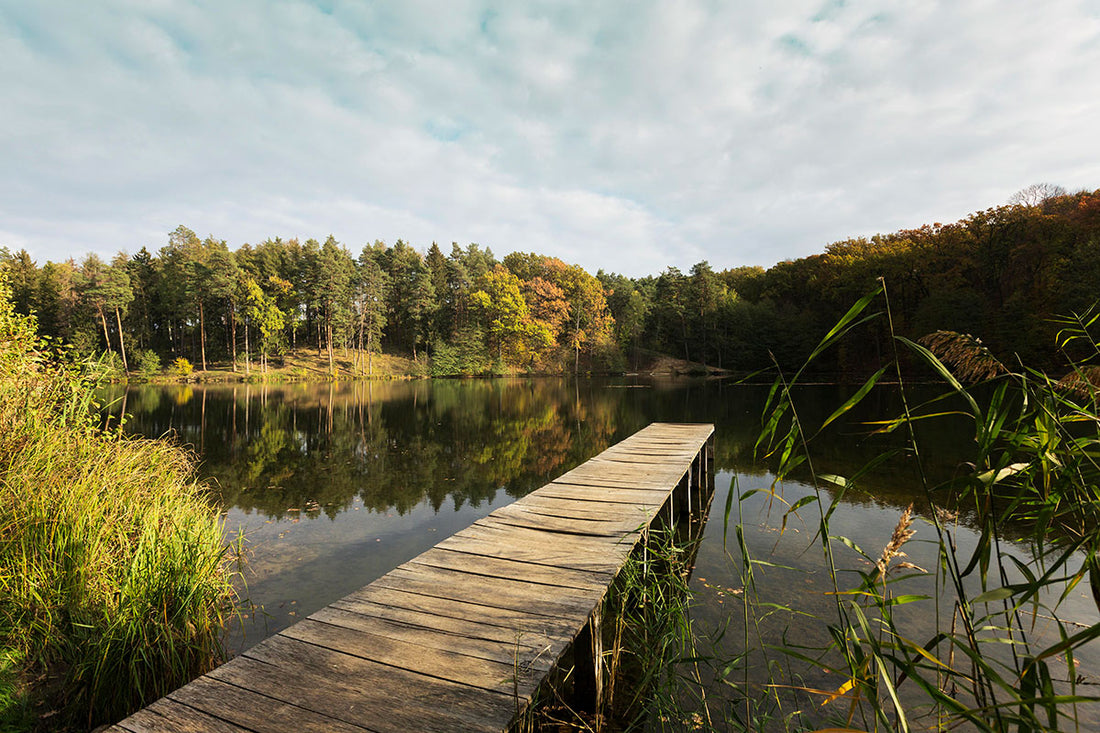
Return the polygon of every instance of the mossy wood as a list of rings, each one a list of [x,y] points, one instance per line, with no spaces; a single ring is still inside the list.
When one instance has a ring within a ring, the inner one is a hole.
[[[496,511],[367,586],[334,603],[118,724],[111,732],[192,731],[504,731],[526,712],[544,679],[573,645],[579,700],[597,706],[603,684],[599,622],[608,587],[653,524],[702,502],[690,495],[709,488],[713,425],[655,423],[517,502]]]

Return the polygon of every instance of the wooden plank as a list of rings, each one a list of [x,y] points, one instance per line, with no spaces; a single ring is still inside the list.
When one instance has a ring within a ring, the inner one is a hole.
[[[217,733],[241,733],[248,730],[239,726],[209,715],[167,698],[162,698],[131,716],[117,726],[108,729],[108,733],[112,731],[126,731],[130,733]]]
[[[513,580],[475,576],[464,573],[425,566],[414,571],[403,568],[396,569],[375,582],[380,586],[478,603],[482,605],[522,611],[538,615],[571,617],[576,614],[588,615],[595,603],[602,597],[602,593],[586,592],[575,589],[561,589],[553,593],[544,585]]]
[[[333,603],[332,607],[354,611],[383,613],[378,607],[387,609],[386,614],[402,618],[409,614],[420,614],[461,622],[474,622],[504,630],[507,635],[504,640],[517,637],[537,646],[549,640],[565,637],[570,638],[573,632],[569,619],[531,614],[523,610],[502,609],[461,600],[442,598],[372,584]],[[490,629],[483,629],[482,634],[492,633]]]
[[[521,580],[552,586],[589,590],[606,588],[613,578],[612,573],[555,568],[513,560],[473,555],[457,550],[443,549],[436,547],[413,559],[410,563],[464,571],[469,573]]]
[[[536,655],[542,653],[546,644],[538,645],[514,633],[505,633],[503,629],[471,622],[421,614],[410,624],[408,616],[400,620],[367,613],[361,608],[355,611],[335,607],[330,605],[309,616],[310,620],[385,637],[413,642],[431,648],[442,645],[452,648],[455,652],[511,664],[517,655]],[[436,639],[444,635],[445,640]]]
[[[283,631],[280,636],[401,669],[462,684],[507,694],[514,686],[513,676],[519,675],[522,680],[530,679],[533,672],[546,672],[550,664],[539,654],[521,658],[525,663],[516,668],[521,649],[497,642],[464,639],[455,635],[438,634],[428,635],[411,631],[401,639],[392,634],[383,635],[309,619],[305,619]]]
[[[523,510],[528,512],[545,514],[558,517],[601,518],[620,521],[632,520],[640,524],[648,520],[650,513],[647,508],[625,504],[611,504],[594,506],[590,503],[543,495],[530,495],[524,499]]]
[[[580,486],[589,486],[597,488],[619,488],[653,492],[657,494],[662,494],[668,491],[668,480],[657,481],[653,482],[643,481],[636,477],[618,477],[602,473],[595,473],[588,475],[578,473],[570,475],[564,475],[554,480],[551,485],[557,485],[566,484]],[[527,496],[544,496],[545,486]]]
[[[542,515],[535,515],[519,512],[504,514],[493,514],[479,521],[480,526],[507,527],[518,527],[575,537],[609,537],[620,538],[637,530],[638,522],[623,523],[575,518],[561,518]]]
[[[505,715],[496,709],[510,698],[506,696],[447,683],[276,636],[266,641],[280,640],[280,644],[262,644],[212,672],[209,678],[262,694],[314,716],[322,716],[351,730],[367,729],[379,733],[406,731],[501,730],[500,720]],[[263,660],[253,655],[253,650],[267,657]]]
[[[541,547],[520,546],[510,547],[502,547],[497,538],[490,536],[488,528],[481,528],[481,532],[477,534],[472,533],[454,537],[439,545],[442,548],[495,558],[507,559],[569,569],[610,573],[617,573],[630,549],[602,555],[578,555],[569,549],[563,548],[556,550],[548,545]]]
[[[437,545],[443,548],[512,559],[559,567],[616,573],[637,542],[637,537],[630,535],[622,538],[594,536],[579,537],[518,527],[501,527],[488,523],[475,523]],[[488,553],[482,551],[485,543],[493,545]]]
[[[169,695],[170,699],[219,719],[225,720],[251,730],[267,733],[302,733],[306,731],[330,731],[334,733],[361,733],[369,728],[350,724],[334,718],[215,679],[212,674],[199,678]],[[234,663],[230,662],[213,671],[223,670]]]
[[[503,507],[501,511],[494,511],[490,516],[496,518],[519,516],[526,518],[551,517],[612,525],[640,518],[642,513],[629,507],[595,508],[567,500],[556,500],[552,497],[539,496]],[[557,511],[547,512],[548,507]]]
[[[595,458],[563,474],[558,478],[603,478],[607,480],[623,480],[635,482],[640,485],[648,485],[656,491],[667,487],[660,485],[671,476],[683,473],[684,465],[670,467],[666,464],[637,463],[629,464],[611,459]]]
[[[660,466],[666,470],[671,458],[664,456],[656,456],[639,452],[618,452],[610,454],[606,454],[593,461],[598,465],[610,463],[615,464],[625,464],[633,466],[643,465],[646,466]]]
[[[621,503],[647,507],[655,510],[664,504],[667,498],[667,493],[642,491],[633,489],[580,486],[555,482],[540,490],[544,496],[569,499],[574,499],[579,501]]]

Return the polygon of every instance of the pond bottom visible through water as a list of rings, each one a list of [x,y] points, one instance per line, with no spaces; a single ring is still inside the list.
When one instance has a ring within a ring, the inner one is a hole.
[[[270,385],[135,387],[106,394],[110,411],[130,414],[125,430],[154,438],[167,433],[194,447],[201,460],[200,475],[214,484],[230,536],[243,531],[247,562],[242,592],[257,608],[231,630],[228,646],[234,654],[368,583],[494,510],[541,486],[654,421],[714,423],[716,492],[690,584],[698,666],[715,728],[734,726],[738,716],[768,716],[748,723],[750,729],[845,723],[844,699],[823,704],[826,695],[793,689],[837,691],[849,681],[812,650],[828,644],[838,596],[818,541],[819,505],[809,503],[783,525],[783,512],[815,490],[793,480],[772,488],[773,477],[756,462],[753,451],[768,390],[719,380],[626,380],[501,379]],[[923,501],[910,467],[889,464],[842,497],[830,517],[837,573],[841,590],[855,586],[887,543],[906,505]],[[913,639],[926,640],[951,623],[951,597],[936,585],[937,549],[932,525],[918,515],[915,537],[903,547],[912,563],[932,572],[906,579],[896,592],[930,597],[893,610]],[[883,449],[858,422],[894,414],[897,391],[874,390],[849,424],[818,438],[820,472],[849,476]],[[935,431],[925,438],[930,473],[950,476],[969,437],[964,425]],[[804,421],[821,423],[850,393],[841,387],[804,387],[798,392]],[[1058,615],[1080,624],[1096,623],[1097,611],[1081,585],[1070,592]],[[1088,685],[1100,680],[1100,652],[1093,644],[1076,654],[1076,672]],[[951,529],[960,556],[969,556],[978,536],[963,516]],[[1057,636],[1043,612],[1035,620],[1036,635]],[[1029,547],[1007,543],[1001,552],[1028,559]],[[752,583],[746,588],[742,542],[752,560]],[[1100,729],[1088,705],[1078,711],[1091,729]],[[792,687],[767,687],[772,678]],[[795,650],[810,662],[782,653]]]

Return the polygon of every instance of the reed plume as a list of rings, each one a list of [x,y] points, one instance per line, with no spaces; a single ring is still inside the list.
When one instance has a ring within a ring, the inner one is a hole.
[[[1087,396],[1095,391],[1100,385],[1100,367],[1094,366],[1084,366],[1071,372],[1058,381],[1057,386],[1079,396]]]
[[[883,550],[876,565],[879,572],[876,582],[884,579],[891,560],[897,557],[908,557],[901,549],[904,544],[915,535],[915,530],[911,529],[913,504],[910,504],[901,515],[897,524],[894,529],[890,540]]]
[[[979,338],[966,334],[952,331],[940,330],[919,338],[920,343],[925,346],[943,362],[952,367],[955,374],[960,380],[971,382],[982,381],[1007,372],[1002,363],[984,346]]]

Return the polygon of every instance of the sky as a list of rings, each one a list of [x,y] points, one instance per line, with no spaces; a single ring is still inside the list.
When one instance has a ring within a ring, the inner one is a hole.
[[[585,266],[639,277],[706,260],[716,269],[773,263],[821,252],[829,242],[957,219],[999,204],[1030,183],[1049,182],[1071,190],[1100,189],[1100,0],[958,0],[912,3],[830,0],[494,2],[471,0],[372,2],[274,0],[0,0],[0,245],[44,261],[163,247],[178,224],[237,246],[276,237],[335,237],[355,253],[367,242],[404,240],[419,249],[475,242],[501,256],[512,251],[535,251]]]

